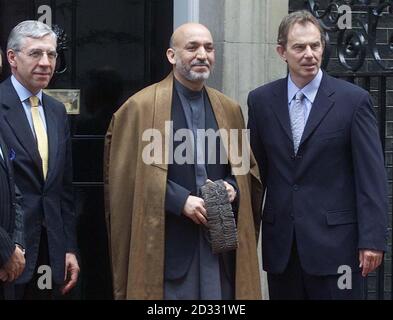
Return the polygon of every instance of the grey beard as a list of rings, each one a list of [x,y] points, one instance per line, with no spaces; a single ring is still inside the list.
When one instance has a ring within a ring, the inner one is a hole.
[[[176,67],[179,73],[183,75],[187,80],[191,81],[195,81],[206,80],[209,78],[210,74],[211,71],[209,70],[205,72],[202,73],[196,72],[190,69],[191,70],[186,69],[186,68],[180,60],[179,63],[176,64]]]
[[[192,70],[189,71],[184,74],[185,78],[191,81],[206,80],[209,78],[210,74],[210,70],[202,73],[196,72]]]

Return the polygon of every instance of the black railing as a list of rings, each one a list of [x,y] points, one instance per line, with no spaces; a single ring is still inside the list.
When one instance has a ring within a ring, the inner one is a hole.
[[[340,66],[345,70],[356,72],[366,65],[368,57],[372,57],[374,62],[384,71],[393,71],[393,67],[388,59],[393,55],[393,32],[384,44],[378,43],[378,30],[382,25],[381,21],[386,19],[387,16],[393,16],[393,1],[379,0],[364,0],[350,1],[346,0],[332,1],[323,1],[307,0],[307,7],[318,19],[324,30],[327,41],[327,46],[325,52],[323,68],[327,68],[333,53],[332,46],[336,49],[337,56]],[[337,40],[331,44],[331,36]],[[350,19],[345,19],[349,15]],[[321,4],[325,3],[324,8]]]

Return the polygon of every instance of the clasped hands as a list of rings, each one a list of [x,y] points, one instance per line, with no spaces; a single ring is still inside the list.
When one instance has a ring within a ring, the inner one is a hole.
[[[204,201],[202,198],[190,195],[187,199],[184,206],[183,210],[183,214],[194,222],[194,223],[199,224],[207,225],[207,213],[205,207]],[[225,185],[230,203],[232,203],[235,199],[237,194],[233,186],[224,180],[224,185]],[[207,182],[213,182],[208,179]]]

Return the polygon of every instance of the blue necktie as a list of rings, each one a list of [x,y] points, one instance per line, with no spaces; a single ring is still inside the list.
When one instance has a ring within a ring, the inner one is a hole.
[[[303,132],[305,125],[304,99],[304,94],[300,91],[299,90],[296,94],[295,98],[295,102],[290,110],[290,119],[294,145],[294,151],[296,155],[297,153]]]

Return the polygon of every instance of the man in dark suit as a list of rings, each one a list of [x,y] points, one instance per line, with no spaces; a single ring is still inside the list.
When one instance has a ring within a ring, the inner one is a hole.
[[[0,300],[5,299],[13,299],[13,284],[9,284],[19,277],[23,270],[25,265],[24,249],[23,213],[21,207],[21,196],[16,187],[14,181],[11,163],[8,157],[9,153],[0,133]],[[2,65],[2,51],[0,48],[0,70]]]
[[[15,153],[14,165],[16,182],[24,197],[23,206],[25,217],[26,243],[26,268],[17,283],[21,285],[16,288],[17,298],[41,299],[60,298],[60,293],[65,294],[77,283],[79,268],[76,256],[77,250],[72,188],[72,172],[70,134],[64,105],[43,93],[42,89],[47,86],[54,72],[56,61],[56,34],[46,25],[37,21],[23,21],[11,31],[7,46],[7,57],[11,67],[12,76],[0,85],[1,132],[6,143]],[[38,268],[44,265],[50,266],[50,270],[46,267]]]
[[[386,247],[387,209],[387,183],[383,156],[371,99],[368,92],[350,83],[332,78],[320,69],[324,45],[323,33],[316,19],[308,11],[299,11],[286,16],[280,24],[277,51],[283,60],[287,62],[289,71],[288,77],[260,87],[251,92],[248,98],[251,145],[266,185],[266,197],[263,214],[262,239],[263,265],[268,274],[270,299],[362,299],[362,277],[373,271],[381,264]]]

